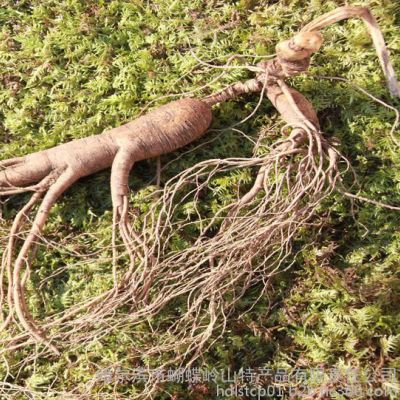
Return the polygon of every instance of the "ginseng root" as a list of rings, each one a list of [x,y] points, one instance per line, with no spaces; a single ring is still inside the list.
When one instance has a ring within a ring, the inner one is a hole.
[[[188,98],[167,104],[129,123],[98,135],[78,140],[27,156],[0,161],[0,197],[32,191],[32,197],[15,218],[2,264],[0,302],[7,302],[8,308],[2,322],[3,328],[8,327],[14,316],[23,329],[21,334],[2,342],[8,350],[39,342],[58,355],[60,346],[86,342],[126,323],[133,324],[145,321],[175,299],[186,297],[185,311],[171,326],[164,343],[154,348],[142,349],[143,354],[184,348],[184,352],[178,352],[175,361],[181,361],[189,354],[192,361],[209,345],[209,341],[216,328],[223,332],[229,312],[250,286],[268,281],[284,263],[289,264],[293,241],[301,230],[312,220],[320,203],[342,184],[342,177],[351,166],[335,145],[323,136],[316,113],[310,102],[296,90],[286,85],[284,79],[308,70],[311,55],[321,47],[322,37],[318,30],[335,21],[355,16],[363,19],[370,31],[392,94],[400,94],[399,86],[381,33],[369,11],[361,7],[343,7],[312,22],[291,39],[277,44],[277,57],[251,69],[258,72],[255,78],[243,83],[236,83],[224,90],[201,99]],[[78,179],[111,166],[111,191],[113,207],[113,233],[112,237],[114,286],[107,292],[65,311],[57,318],[47,318],[40,328],[34,321],[27,307],[24,290],[34,252],[52,207],[59,197]],[[180,174],[166,185],[159,200],[145,217],[143,232],[136,232],[129,223],[128,176],[135,162],[170,152],[195,140],[205,133],[211,122],[211,106],[249,92],[264,92],[292,130],[288,137],[278,142],[266,156],[247,159],[208,160]],[[173,218],[181,191],[191,183],[194,187],[186,196],[193,196],[195,205],[199,194],[217,174],[240,168],[259,168],[254,185],[242,198],[222,209],[209,221],[201,221],[201,233],[196,242],[183,251],[171,253],[170,248],[174,230]],[[118,280],[116,245],[118,232],[129,254],[130,265]],[[31,227],[20,248],[15,260],[13,258],[23,227],[36,204],[38,208]],[[131,305],[130,313],[115,319],[115,312],[121,305]],[[56,328],[50,339],[44,331],[51,328]],[[340,172],[338,164],[341,159],[347,167]],[[216,225],[220,227],[216,234],[209,234]]]
[[[207,104],[195,99],[184,99],[166,105],[132,122],[99,135],[78,140],[30,155],[1,162],[0,181],[0,196],[16,194],[30,191],[34,192],[30,201],[17,216],[12,228],[6,254],[3,258],[2,277],[8,276],[8,291],[7,295],[9,310],[3,325],[7,327],[14,311],[20,324],[34,339],[47,346],[58,355],[58,350],[46,337],[30,316],[25,300],[22,274],[29,261],[34,245],[40,237],[51,208],[62,193],[80,178],[112,166],[111,181],[111,188],[114,213],[114,224],[119,226],[121,236],[128,249],[132,248],[130,237],[133,233],[128,224],[128,174],[134,162],[172,151],[196,139],[206,131],[211,121],[211,109]],[[39,200],[41,194],[44,194],[28,235],[24,241],[13,266],[11,267],[15,244],[15,238],[31,209]],[[0,298],[4,301],[4,292]],[[133,260],[133,250],[130,254]]]

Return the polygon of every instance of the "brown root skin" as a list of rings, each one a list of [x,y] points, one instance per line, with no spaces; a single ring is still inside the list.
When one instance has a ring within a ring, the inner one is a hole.
[[[291,39],[284,41],[280,42],[276,47],[277,56],[283,60],[291,62],[306,59],[319,50],[323,42],[323,35],[319,32],[303,32],[296,35]]]
[[[300,111],[300,113],[298,113],[285,94],[279,84],[277,84],[268,86],[267,95],[269,99],[280,113],[285,122],[291,126],[296,127],[303,126],[308,119],[318,130],[320,126],[317,115],[311,103],[299,92],[295,89],[288,86],[288,90],[295,104]]]
[[[114,212],[114,226],[118,225],[121,236],[131,258],[131,270],[134,265],[135,254],[134,247],[141,244],[140,240],[130,241],[135,235],[128,221],[128,180],[130,169],[135,161],[153,157],[175,150],[193,141],[205,133],[211,122],[211,106],[197,99],[183,99],[163,106],[129,123],[99,135],[77,140],[43,151],[31,154],[25,157],[2,161],[0,175],[0,196],[31,191],[35,192],[30,203],[23,210],[29,212],[41,191],[47,190],[30,230],[11,269],[12,257],[15,244],[14,236],[21,228],[21,220],[25,215],[18,214],[9,243],[8,254],[3,262],[2,280],[6,272],[8,276],[8,291],[9,315],[5,318],[3,327],[7,326],[14,311],[23,328],[37,341],[45,345],[55,353],[59,354],[58,350],[35,323],[30,315],[24,296],[25,267],[29,264],[29,260],[36,242],[40,237],[50,211],[59,196],[81,177],[95,173],[112,165],[111,180],[111,189]],[[2,292],[0,297],[3,303],[6,294]]]
[[[110,167],[119,149],[123,149],[125,153],[129,153],[133,162],[171,152],[197,139],[205,133],[211,122],[212,117],[210,106],[200,100],[188,98],[169,103],[131,122],[103,133],[72,141],[53,148],[35,153],[17,159],[1,162],[4,169],[0,170],[0,197],[5,190],[22,189],[27,185],[34,184],[48,175],[51,171],[69,169],[73,170],[77,179]]]
[[[392,94],[400,94],[400,90],[380,30],[367,8],[346,6],[320,17],[291,39],[277,44],[277,58],[258,64],[256,79],[236,84],[203,99],[188,98],[169,103],[131,122],[98,135],[73,141],[47,150],[0,162],[0,197],[32,190],[33,196],[16,218],[1,269],[2,288],[8,287],[8,292],[0,292],[0,304],[7,299],[9,312],[3,320],[3,327],[8,325],[14,314],[25,331],[17,339],[38,342],[59,355],[59,349],[53,345],[55,337],[62,342],[83,327],[90,326],[100,318],[103,322],[122,305],[133,301],[132,312],[126,319],[130,322],[142,321],[152,316],[172,300],[181,295],[188,295],[188,311],[171,327],[172,339],[176,335],[178,342],[168,343],[162,348],[148,350],[147,354],[188,346],[185,355],[178,355],[178,360],[191,352],[196,357],[201,353],[216,326],[224,327],[226,313],[251,285],[272,276],[290,254],[292,240],[312,217],[320,202],[334,190],[342,178],[337,165],[340,153],[323,138],[316,113],[310,102],[296,90],[285,84],[284,79],[308,70],[311,55],[320,49],[323,39],[318,30],[333,22],[354,16],[362,18],[370,31]],[[205,133],[212,121],[211,106],[247,93],[262,91],[260,100],[265,92],[288,125],[294,128],[288,138],[284,139],[263,159],[246,162],[234,160],[222,168],[260,166],[255,184],[243,198],[228,206],[227,221],[213,238],[204,238],[205,228],[193,247],[172,255],[164,254],[167,247],[176,193],[192,179],[197,184],[209,166],[215,167],[207,179],[227,160],[211,160],[198,171],[189,169],[170,187],[163,191],[160,217],[150,214],[154,230],[150,238],[133,230],[128,219],[128,176],[134,162],[171,152],[197,139]],[[51,338],[33,321],[25,300],[25,286],[29,264],[51,208],[60,196],[78,179],[111,167],[111,189],[113,208],[113,262],[114,288],[95,299],[67,311],[58,319],[46,323],[44,327],[64,328]],[[129,270],[119,279],[116,267],[116,234],[117,230],[130,256]],[[17,237],[33,206],[44,196],[29,231],[13,264],[13,254]],[[67,321],[83,311],[87,314],[72,321]],[[283,164],[286,168],[281,175],[275,173]],[[87,335],[94,338],[100,327]],[[227,306],[224,299],[233,297]],[[7,276],[8,285],[2,285]]]
[[[160,107],[149,113],[127,124],[109,131],[113,141],[114,141],[119,149],[131,152],[135,161],[154,157],[171,152],[188,144],[202,136],[208,128],[212,118],[211,107],[201,100],[191,98],[188,98],[172,102]]]

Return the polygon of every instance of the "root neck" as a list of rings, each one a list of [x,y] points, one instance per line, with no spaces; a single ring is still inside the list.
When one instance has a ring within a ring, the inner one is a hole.
[[[202,99],[202,101],[211,106],[223,102],[228,101],[246,93],[258,92],[262,90],[263,86],[263,81],[256,79],[252,79],[245,82],[241,82],[233,84],[234,85],[229,86],[221,91],[213,94]]]

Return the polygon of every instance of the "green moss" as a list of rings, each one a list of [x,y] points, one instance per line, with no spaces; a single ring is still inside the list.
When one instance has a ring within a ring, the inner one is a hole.
[[[134,119],[146,105],[157,106],[184,92],[194,91],[199,96],[215,91],[234,81],[251,77],[245,70],[232,70],[206,88],[198,89],[218,76],[222,70],[200,67],[190,51],[201,58],[223,64],[231,54],[246,54],[248,63],[256,63],[262,55],[273,54],[276,42],[289,37],[303,24],[344,3],[340,1],[186,1],[160,0],[154,1],[4,0],[0,9],[0,139],[2,143],[2,158],[25,154],[96,133]],[[364,371],[382,366],[400,368],[399,343],[400,280],[398,214],[370,205],[350,202],[335,194],[319,209],[318,218],[325,221],[323,231],[307,229],[294,247],[302,252],[299,261],[290,270],[275,277],[266,294],[260,299],[260,288],[251,288],[228,321],[226,333],[216,341],[201,361],[203,368],[231,369],[265,367],[335,367],[356,366]],[[351,160],[366,196],[398,205],[400,190],[400,154],[387,135],[394,115],[345,84],[319,79],[321,75],[335,75],[348,78],[385,100],[400,105],[390,98],[374,50],[361,22],[353,20],[325,29],[325,47],[314,57],[309,76],[293,78],[292,84],[310,99],[318,111],[325,133],[340,138],[342,152]],[[52,212],[46,231],[47,244],[40,248],[32,273],[29,288],[29,305],[37,318],[56,312],[104,290],[112,284],[110,254],[111,225],[109,175],[108,171],[84,179],[69,190]],[[25,360],[33,349],[22,350],[7,356],[7,364],[0,365],[1,380],[30,388],[40,394],[48,390],[86,392],[94,399],[129,398],[140,390],[140,385],[88,385],[100,367],[116,365],[128,368],[145,364],[154,367],[172,355],[166,354],[143,360],[140,355],[141,344],[160,341],[162,337],[152,337],[150,325],[126,326],[88,345],[80,346],[59,358],[40,358],[35,365]],[[254,145],[237,131],[227,129],[221,132],[211,132],[203,139],[176,153],[162,156],[162,164],[167,166],[162,175],[162,183],[199,161],[210,158],[251,156]],[[237,196],[238,187],[245,188],[251,185],[255,170],[240,173],[230,172],[211,181],[211,190],[201,200],[201,213],[211,214]],[[400,67],[400,47],[399,6],[397,0],[371,1],[361,2],[371,6],[380,23],[392,53],[395,69]],[[137,163],[131,176],[132,202],[143,214],[149,207],[156,169],[154,159]],[[267,145],[279,137],[278,116],[268,101],[264,101],[254,118],[239,127],[254,140],[268,128]],[[225,104],[215,110],[213,128],[226,128],[246,117],[257,104],[257,96],[248,97]],[[7,234],[16,211],[27,198],[14,197],[3,205],[2,237]],[[180,398],[213,398],[213,386],[208,396],[191,391],[185,384],[163,387]],[[181,304],[177,302],[150,323],[162,325],[180,311]],[[182,248],[199,233],[193,228],[173,242],[177,250]],[[180,208],[181,219],[195,215],[189,198]],[[14,398],[25,398],[22,390],[17,390]],[[334,387],[339,390],[344,381],[339,380]]]

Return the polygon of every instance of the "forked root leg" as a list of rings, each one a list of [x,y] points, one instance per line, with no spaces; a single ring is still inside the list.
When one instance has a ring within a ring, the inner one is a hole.
[[[8,281],[8,285],[7,300],[9,309],[8,312],[8,316],[3,320],[3,324],[1,325],[0,330],[5,329],[11,320],[13,313],[13,302],[12,291],[13,285],[12,262],[15,246],[16,238],[20,232],[21,228],[33,206],[39,201],[42,195],[41,191],[33,194],[28,203],[19,211],[14,220],[10,232],[10,234],[7,246],[3,256],[1,270],[1,283],[3,283],[5,272],[7,273]],[[0,308],[3,309],[4,295],[3,289],[0,295]]]
[[[19,211],[14,219],[11,229],[7,245],[2,260],[0,276],[1,287],[0,298],[0,308],[3,309],[5,294],[3,288],[5,285],[4,281],[5,275],[7,275],[8,283],[7,296],[8,310],[8,314],[6,318],[2,317],[2,324],[0,327],[0,331],[6,328],[11,320],[13,315],[13,283],[12,262],[17,238],[23,225],[28,218],[29,214],[32,209],[39,201],[45,191],[48,190],[51,180],[54,178],[55,174],[54,172],[46,176],[42,181],[35,185],[35,192],[31,197],[27,204]],[[15,159],[7,160],[1,164],[3,165],[13,165],[20,162],[20,157]],[[26,280],[28,271],[26,269],[22,282]],[[31,188],[21,188],[20,192],[31,190]]]
[[[63,172],[49,188],[45,195],[34,220],[30,231],[22,246],[15,262],[12,276],[13,286],[13,290],[12,294],[15,313],[20,323],[34,339],[45,345],[55,353],[59,354],[57,348],[47,339],[45,335],[37,326],[30,315],[27,307],[24,295],[22,273],[25,264],[29,259],[29,254],[36,241],[40,236],[51,209],[58,198],[63,192],[77,180],[78,176],[74,171],[68,169]]]
[[[0,162],[0,170],[8,167],[13,166],[23,161],[24,157],[16,157],[14,158],[9,159],[1,161]]]
[[[131,152],[120,150],[117,154],[113,162],[111,172],[111,194],[113,206],[113,228],[112,237],[113,267],[114,289],[117,293],[119,286],[117,272],[117,266],[116,233],[117,227],[129,256],[130,262],[130,266],[129,270],[134,270],[136,255],[140,255],[139,245],[141,244],[140,239],[129,223],[129,199],[128,201],[129,188],[128,184],[130,171],[134,163],[133,157]]]

